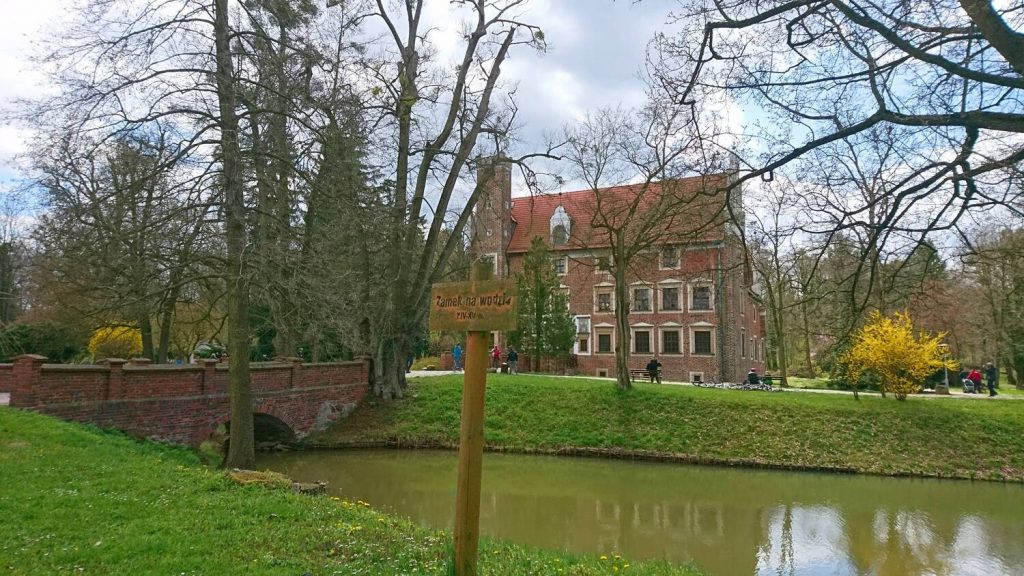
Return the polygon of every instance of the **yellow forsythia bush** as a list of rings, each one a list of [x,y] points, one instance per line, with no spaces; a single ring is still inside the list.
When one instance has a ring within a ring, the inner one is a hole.
[[[897,312],[891,317],[883,315],[876,311],[871,316],[868,323],[856,335],[853,346],[842,358],[847,367],[850,379],[855,382],[866,372],[872,372],[879,377],[885,390],[893,393],[897,399],[904,400],[908,394],[919,392],[926,377],[941,369],[944,363],[939,348],[944,333],[932,336],[922,332],[915,336],[909,314]]]
[[[94,360],[99,360],[107,358],[119,358],[128,359],[139,356],[142,351],[142,338],[140,329],[121,326],[107,326],[96,329],[93,333],[88,343],[88,349]]]

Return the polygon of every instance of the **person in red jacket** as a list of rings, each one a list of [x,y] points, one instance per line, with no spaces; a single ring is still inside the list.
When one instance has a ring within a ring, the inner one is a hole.
[[[971,371],[967,377],[973,384],[974,389],[975,393],[980,393],[980,389],[982,378],[980,371],[976,368]]]
[[[492,367],[496,369],[500,368],[501,351],[498,345],[495,345],[491,351]]]

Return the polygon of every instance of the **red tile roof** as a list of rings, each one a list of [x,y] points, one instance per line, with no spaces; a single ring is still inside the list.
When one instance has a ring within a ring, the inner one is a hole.
[[[638,195],[642,195],[635,215],[643,215],[664,194],[670,194],[691,207],[676,212],[676,219],[690,221],[677,225],[680,235],[685,233],[684,227],[694,230],[701,226],[693,224],[697,214],[703,214],[702,222],[720,218],[723,194],[714,192],[727,181],[728,174],[716,174],[707,176],[697,176],[669,181],[611,187],[595,190],[591,189],[568,192],[513,198],[511,213],[514,227],[506,252],[521,253],[528,251],[532,239],[539,236],[550,243],[550,220],[558,206],[562,206],[571,219],[570,240],[564,245],[550,248],[558,250],[605,247],[610,244],[603,238],[603,230],[594,226],[601,220],[606,219],[615,222],[623,218],[627,208]],[[708,228],[699,234],[700,240],[714,240],[722,238],[722,226]]]

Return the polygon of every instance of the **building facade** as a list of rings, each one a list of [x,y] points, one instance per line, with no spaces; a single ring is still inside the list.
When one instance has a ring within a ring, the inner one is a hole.
[[[661,234],[630,262],[628,280],[630,369],[643,369],[653,356],[662,364],[664,378],[673,381],[739,381],[751,368],[763,372],[765,314],[754,292],[753,279],[736,226],[722,218],[725,194],[714,191],[731,176],[719,174],[671,181],[673,187],[701,197],[706,204],[702,213],[720,217],[701,223],[692,218],[665,224],[678,231]],[[511,197],[511,172],[507,165],[498,163],[482,167],[479,176],[483,191],[471,227],[471,251],[474,256],[492,258],[497,277],[511,277],[522,268],[523,258],[535,236],[544,239],[553,255],[561,289],[567,293],[578,332],[573,349],[579,374],[615,377],[615,350],[623,341],[615,326],[615,283],[609,268],[610,244],[595,224],[599,204],[606,207],[617,201],[627,206],[638,194],[663,195],[660,183],[516,198]],[[736,192],[730,197],[734,213],[742,213],[742,196]],[[495,341],[504,348],[502,335],[495,334]]]

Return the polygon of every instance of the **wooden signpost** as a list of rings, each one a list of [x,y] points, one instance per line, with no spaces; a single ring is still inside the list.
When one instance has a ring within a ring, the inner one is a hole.
[[[466,355],[461,419],[454,541],[456,575],[461,576],[476,576],[477,560],[483,446],[483,417],[488,357],[488,334],[494,330],[514,330],[516,326],[516,310],[518,298],[515,283],[509,280],[493,280],[493,263],[483,260],[475,262],[470,282],[434,284],[431,297],[430,330],[467,330]]]

